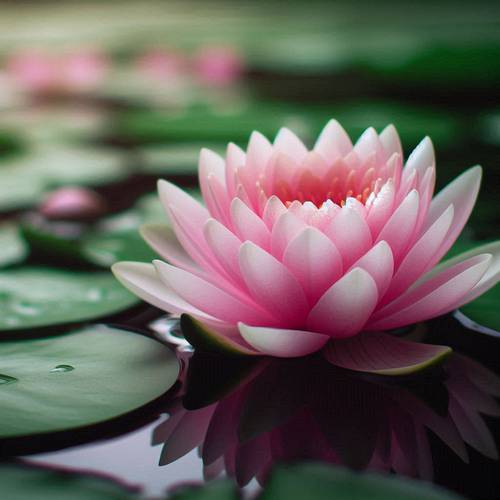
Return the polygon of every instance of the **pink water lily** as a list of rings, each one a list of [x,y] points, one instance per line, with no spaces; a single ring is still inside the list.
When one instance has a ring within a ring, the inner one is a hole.
[[[337,121],[329,121],[310,152],[290,130],[282,129],[272,144],[258,132],[252,134],[246,152],[229,143],[225,159],[204,148],[200,153],[199,178],[205,206],[168,181],[159,181],[159,195],[172,227],[145,226],[141,235],[163,259],[148,263],[121,262],[112,269],[123,284],[146,301],[171,313],[190,315],[199,331],[213,341],[240,353],[290,357],[302,356],[324,348],[328,360],[346,368],[386,373],[410,371],[427,364],[449,352],[447,347],[410,343],[381,332],[440,316],[470,301],[498,282],[500,242],[487,245],[438,265],[457,238],[471,213],[480,186],[481,170],[479,166],[468,169],[434,197],[435,161],[431,139],[425,138],[410,155],[403,169],[403,155],[399,136],[391,124],[379,134],[372,128],[367,129],[354,145]]]

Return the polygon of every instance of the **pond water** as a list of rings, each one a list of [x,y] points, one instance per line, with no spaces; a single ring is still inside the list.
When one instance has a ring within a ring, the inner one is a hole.
[[[466,329],[455,317],[445,317],[402,334],[427,341],[448,342],[455,350],[444,364],[412,376],[390,377],[357,374],[331,366],[319,356],[290,360],[228,358],[217,354],[190,352],[179,338],[175,320],[161,318],[152,324],[158,336],[172,340],[182,367],[178,383],[165,395],[146,408],[120,418],[112,424],[104,424],[21,443],[22,460],[32,463],[108,475],[128,485],[139,486],[149,495],[157,495],[181,483],[200,482],[226,474],[247,492],[255,492],[275,463],[311,460],[344,465],[361,470],[388,471],[444,485],[468,498],[497,499],[500,484],[497,444],[500,433],[500,407],[494,399],[500,397],[500,376],[494,372],[500,352],[498,339],[488,333]]]

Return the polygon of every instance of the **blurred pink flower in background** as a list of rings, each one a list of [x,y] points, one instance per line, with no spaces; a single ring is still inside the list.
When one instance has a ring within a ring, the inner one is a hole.
[[[184,74],[186,70],[186,62],[183,56],[177,51],[170,49],[163,49],[157,48],[148,50],[138,57],[136,61],[136,65],[139,71],[146,76],[154,80],[166,80],[174,78],[178,78]]]
[[[159,182],[159,196],[174,230],[159,226],[143,227],[142,235],[166,262],[116,264],[113,269],[120,282],[145,300],[171,313],[191,315],[197,334],[236,352],[286,357],[302,356],[324,348],[326,356],[333,364],[358,370],[391,373],[412,371],[440,359],[451,350],[446,347],[409,342],[381,332],[440,316],[474,299],[498,282],[500,242],[489,244],[435,266],[451,248],[470,215],[480,187],[481,167],[468,169],[433,198],[436,171],[433,145],[426,137],[410,155],[403,170],[403,152],[396,129],[390,125],[379,134],[372,128],[366,130],[353,147],[349,136],[334,119],[324,129],[311,152],[289,129],[281,129],[273,144],[257,132],[252,135],[246,152],[229,143],[225,159],[206,149],[201,150],[198,173],[205,206],[166,180]]]
[[[233,48],[229,46],[207,46],[209,45],[200,48],[194,57],[194,70],[197,77],[203,82],[210,85],[221,86],[229,85],[240,79],[244,70],[244,60],[241,54]]]
[[[91,91],[101,83],[108,68],[108,62],[105,56],[97,51],[85,49],[61,54],[44,53],[34,50],[27,50],[13,55],[7,63],[7,70],[20,87],[29,92],[36,94],[79,92]]]
[[[48,194],[39,206],[38,210],[41,214],[49,219],[70,219],[74,220],[92,218],[102,215],[105,211],[106,207],[105,200],[94,191],[86,188],[78,187],[65,187],[56,190]]]

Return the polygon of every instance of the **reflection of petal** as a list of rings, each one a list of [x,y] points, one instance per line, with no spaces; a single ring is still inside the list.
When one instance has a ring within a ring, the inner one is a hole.
[[[483,420],[475,408],[471,408],[467,405],[460,402],[450,394],[449,412],[459,431],[462,438],[472,447],[484,455],[494,460],[498,460],[498,453],[493,436]]]
[[[451,352],[450,347],[411,342],[387,334],[371,332],[358,335],[348,339],[334,340],[328,344],[324,351],[324,355],[329,362],[343,368],[386,375],[397,375],[406,374],[421,370],[439,361]]]
[[[214,404],[207,407],[194,411],[188,411],[172,432],[167,442],[163,447],[160,458],[160,465],[166,465],[173,462],[186,454],[194,448],[201,444],[205,436],[207,428],[216,405]]]

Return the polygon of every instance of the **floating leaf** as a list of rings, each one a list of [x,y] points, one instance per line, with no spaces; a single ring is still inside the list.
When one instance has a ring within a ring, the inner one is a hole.
[[[240,497],[234,485],[231,481],[226,479],[227,480],[219,480],[211,482],[205,485],[193,486],[194,485],[177,487],[168,497],[171,500],[238,500]]]
[[[99,325],[87,327],[65,335],[42,339],[0,342],[1,373],[17,380],[12,383],[0,385],[2,404],[0,408],[0,438],[16,437],[71,429],[105,421],[132,411],[161,396],[175,383],[179,370],[178,361],[171,350],[159,342],[134,332]]]
[[[462,307],[460,310],[464,315],[474,322],[484,327],[500,332],[500,315],[498,310],[500,302],[500,285],[497,285],[470,303]]]
[[[128,489],[110,479],[88,474],[80,474],[39,467],[13,464],[1,464],[0,469],[0,483],[2,487],[2,494],[5,499],[14,500],[39,500],[43,499],[58,500],[65,500],[69,498],[73,500],[117,500],[138,499],[139,495],[134,490]]]
[[[21,237],[20,237],[18,229],[14,226],[10,224],[5,224],[0,227],[0,268],[8,266],[22,261],[27,256],[27,246]]]
[[[304,464],[292,466],[282,466],[276,469],[267,483],[263,493],[259,496],[259,500],[302,500],[306,498],[310,500],[367,500],[456,500],[462,498],[443,489],[432,486],[428,483],[417,482],[392,476],[361,473],[356,473],[343,468],[330,466],[322,464]]]
[[[110,272],[80,272],[44,267],[24,267],[19,269],[5,270],[0,273],[0,330],[18,330],[85,321],[118,313],[138,303],[138,299],[122,287]]]

